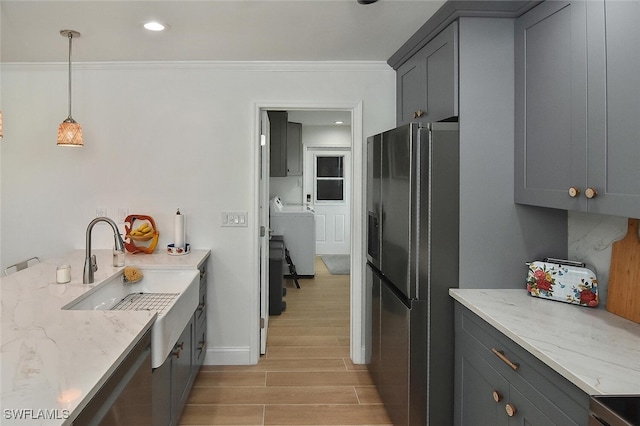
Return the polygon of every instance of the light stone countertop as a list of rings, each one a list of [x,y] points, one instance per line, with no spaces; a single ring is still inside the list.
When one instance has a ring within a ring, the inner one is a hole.
[[[141,311],[97,311],[61,310],[62,307],[120,271],[122,267],[112,267],[111,250],[93,250],[97,257],[98,269],[95,273],[95,284],[81,284],[85,250],[76,250],[61,258],[46,260],[29,268],[0,279],[0,313],[1,335],[0,356],[1,372],[0,423],[28,425],[67,425],[80,412],[147,330],[151,328],[156,316],[155,312]],[[164,253],[126,255],[125,265],[133,265],[145,269],[195,269],[210,256],[210,250],[193,250],[189,255],[171,256]],[[56,284],[56,266],[64,263],[71,265],[71,283]]]
[[[532,297],[523,289],[492,289],[488,290],[468,289],[450,289],[449,293],[456,300],[588,394],[593,395],[603,394],[616,395],[640,394],[640,325],[608,312],[604,307],[590,308]]]

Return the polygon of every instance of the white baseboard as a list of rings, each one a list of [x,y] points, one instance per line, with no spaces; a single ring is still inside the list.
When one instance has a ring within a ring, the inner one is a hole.
[[[251,352],[249,347],[219,347],[217,348],[207,348],[205,358],[204,365],[251,365],[255,363],[251,361]]]

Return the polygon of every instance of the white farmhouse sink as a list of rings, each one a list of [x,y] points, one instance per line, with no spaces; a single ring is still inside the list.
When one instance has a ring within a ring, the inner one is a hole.
[[[166,270],[154,269],[152,270],[143,270],[143,279],[135,284],[123,283],[123,276],[122,271],[61,308],[65,310],[154,310],[159,313],[152,327],[151,355],[153,368],[160,367],[173,348],[177,340],[188,323],[198,305],[199,293],[199,270]],[[151,305],[146,299],[162,299],[163,303]],[[139,305],[135,306],[136,301]]]

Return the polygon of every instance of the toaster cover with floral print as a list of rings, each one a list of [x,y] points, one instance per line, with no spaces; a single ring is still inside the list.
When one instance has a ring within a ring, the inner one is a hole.
[[[548,258],[541,261],[528,262],[527,290],[531,296],[554,300],[584,306],[597,307],[599,300],[596,275],[594,271],[582,263],[565,260]]]

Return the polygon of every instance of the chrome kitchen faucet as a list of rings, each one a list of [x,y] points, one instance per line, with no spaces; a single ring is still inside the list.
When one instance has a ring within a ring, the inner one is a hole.
[[[96,256],[91,254],[91,237],[93,226],[99,222],[106,222],[112,227],[114,234],[115,249],[118,250],[124,251],[124,243],[121,237],[116,224],[113,220],[107,217],[97,217],[90,222],[87,228],[86,235],[86,247],[84,268],[83,275],[83,284],[89,284],[94,282],[94,272],[98,269],[97,265]]]

